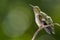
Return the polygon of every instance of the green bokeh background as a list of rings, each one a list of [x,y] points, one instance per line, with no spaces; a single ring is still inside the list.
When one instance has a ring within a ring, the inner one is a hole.
[[[32,8],[28,5],[30,4],[39,6],[41,9],[43,11],[47,14],[52,17],[53,21],[56,22],[60,23],[60,0],[0,0],[0,40],[31,40],[32,37],[35,32],[38,28],[38,27],[35,22],[34,18],[34,14]],[[37,34],[36,40],[60,40],[60,27],[56,26],[54,26],[55,30],[55,35],[51,35],[53,34],[49,35],[47,34],[43,28],[38,35]]]

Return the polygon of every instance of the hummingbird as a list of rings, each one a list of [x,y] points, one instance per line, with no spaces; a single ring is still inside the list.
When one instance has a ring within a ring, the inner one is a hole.
[[[56,25],[60,26],[60,24],[56,23],[53,22],[52,18],[42,11],[41,10],[39,7],[40,6],[34,6],[30,4],[30,5],[33,9],[35,17],[35,21],[38,27],[38,28],[33,37],[32,40],[36,40],[35,39],[40,30],[44,29],[48,34],[55,34],[54,27],[54,25]]]

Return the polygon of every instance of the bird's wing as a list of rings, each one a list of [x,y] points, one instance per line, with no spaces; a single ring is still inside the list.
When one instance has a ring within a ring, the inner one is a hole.
[[[53,23],[52,18],[45,13],[41,11],[40,15],[42,15],[42,16],[45,20],[45,23],[47,23],[47,25],[44,25],[44,28],[47,33],[50,34],[52,33],[55,34],[54,29],[52,26],[53,26]],[[44,20],[42,20],[43,21],[44,23]],[[48,27],[48,25],[49,25],[49,26]]]
[[[40,15],[42,15],[42,16],[46,21],[47,23],[52,25],[53,23],[52,18],[45,13],[41,11]]]

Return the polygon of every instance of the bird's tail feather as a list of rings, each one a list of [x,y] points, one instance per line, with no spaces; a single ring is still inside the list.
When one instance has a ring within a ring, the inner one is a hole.
[[[48,27],[46,27],[44,28],[47,33],[49,34],[53,33],[51,34],[55,34],[54,28],[50,26]]]

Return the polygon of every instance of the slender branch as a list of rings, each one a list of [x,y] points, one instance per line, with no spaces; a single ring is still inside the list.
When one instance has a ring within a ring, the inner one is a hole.
[[[51,26],[49,25],[45,25],[44,27],[44,25],[38,29],[37,30],[34,34],[32,38],[32,40],[35,40],[36,36],[38,35],[39,31],[45,27]]]
[[[35,40],[36,37],[39,32],[43,27],[41,27],[38,29],[37,30],[34,34],[32,40]]]
[[[60,26],[60,24],[56,23],[53,24],[59,26]]]

